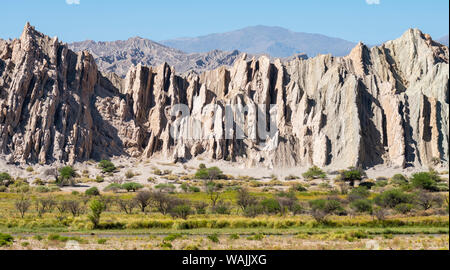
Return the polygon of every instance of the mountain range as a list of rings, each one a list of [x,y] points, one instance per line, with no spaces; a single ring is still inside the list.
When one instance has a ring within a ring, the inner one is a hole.
[[[183,73],[191,71],[198,72],[214,69],[220,66],[231,66],[241,53],[235,50],[230,52],[225,52],[217,50],[212,50],[206,53],[185,53],[179,50],[171,48],[150,40],[138,37],[134,37],[124,41],[102,42],[86,41],[69,44],[69,48],[74,51],[81,51],[86,50],[90,52],[95,59],[101,71],[105,73],[112,72],[124,78],[130,68],[139,64],[147,66],[155,66],[166,63],[174,67],[179,73]]]
[[[249,27],[234,31],[191,38],[183,38],[161,41],[162,44],[187,52],[205,52],[215,49],[227,51],[236,50],[252,54],[267,54],[273,57],[284,58],[299,53],[303,53],[309,56],[315,56],[318,54],[331,54],[335,56],[342,56],[347,55],[356,44],[356,43],[337,38],[330,37],[323,35],[306,33],[294,32],[284,28],[264,26],[259,26]]]

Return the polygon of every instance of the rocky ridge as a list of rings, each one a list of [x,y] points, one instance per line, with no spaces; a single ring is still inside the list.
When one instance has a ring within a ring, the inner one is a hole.
[[[99,70],[105,73],[114,73],[124,78],[131,67],[140,64],[146,66],[155,66],[167,63],[172,66],[180,73],[193,72],[200,73],[207,70],[211,70],[223,66],[231,66],[241,53],[236,50],[227,52],[215,50],[205,53],[187,53],[171,48],[165,46],[147,39],[136,37],[124,41],[104,42],[85,41],[68,44],[70,49],[76,52],[88,50],[94,58],[98,66]]]
[[[345,58],[322,55],[306,60],[300,58],[284,63],[280,60],[272,61],[267,57],[248,59],[244,53],[230,68],[224,66],[199,74],[177,75],[174,68],[165,63],[157,67],[135,66],[128,71],[125,78],[112,74],[103,75],[99,72],[93,56],[86,52],[75,53],[57,39],[44,36],[27,23],[20,39],[0,42],[0,152],[10,163],[65,163],[122,156],[145,158],[157,156],[168,157],[176,161],[185,161],[199,156],[242,163],[248,166],[286,167],[315,165],[341,168],[352,166],[370,167],[381,164],[394,167],[426,166],[438,160],[448,164],[449,54],[448,47],[435,42],[427,35],[416,29],[410,29],[400,38],[370,49],[360,42]],[[237,125],[227,127],[224,120],[226,106],[231,104],[239,108],[247,106],[251,109],[239,120],[247,138],[243,140],[236,139]],[[276,122],[277,130],[260,139],[256,128],[262,122]],[[170,116],[170,109],[179,102],[189,107],[190,117]],[[256,112],[256,104],[276,104],[262,119]],[[175,139],[169,135],[171,129],[182,136]],[[186,136],[188,134],[206,135],[206,139]],[[216,109],[209,111],[210,104]],[[277,113],[270,117],[269,112]]]

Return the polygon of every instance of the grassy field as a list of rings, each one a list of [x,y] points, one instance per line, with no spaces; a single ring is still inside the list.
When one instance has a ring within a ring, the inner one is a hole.
[[[121,186],[122,191],[93,190],[82,192],[62,191],[58,188],[44,189],[26,184],[22,179],[17,179],[0,193],[0,249],[173,249],[372,249],[449,249],[448,192],[440,191],[449,184],[438,179],[436,175],[430,173],[419,179],[431,190],[425,190],[407,179],[380,180],[372,189],[349,187],[346,193],[324,184],[319,190],[309,191],[291,181],[283,183],[289,187],[289,191],[278,191],[265,185],[248,186],[245,192],[233,183],[222,180],[220,187],[213,185],[209,192],[203,191],[202,182],[198,182],[196,191],[183,190],[181,186],[144,186],[131,183]],[[437,179],[435,184],[428,178]],[[0,176],[9,181],[5,175]],[[188,180],[191,185],[196,182]],[[142,208],[140,202],[146,203]]]

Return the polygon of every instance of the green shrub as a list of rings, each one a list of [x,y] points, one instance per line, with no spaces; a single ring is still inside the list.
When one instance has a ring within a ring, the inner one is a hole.
[[[240,238],[241,237],[237,234],[231,234],[229,238],[231,240],[236,240]]]
[[[106,244],[107,240],[108,239],[101,238],[103,239],[98,239],[97,243],[101,245],[102,245]]]
[[[33,167],[30,166],[26,168],[26,171],[29,172],[33,172],[34,171]]]
[[[91,209],[91,213],[88,217],[91,222],[92,222],[94,229],[98,228],[99,227],[101,215],[102,213],[105,209],[105,204],[102,202],[98,200],[93,200],[89,205],[90,211]]]
[[[103,160],[99,162],[99,168],[101,168],[104,173],[111,173],[115,171],[116,169],[115,165],[110,161],[108,160]]]
[[[8,187],[13,182],[12,178],[8,173],[4,172],[3,172],[1,173],[0,174],[0,186],[4,186]]]
[[[90,188],[85,191],[85,195],[90,196],[99,196],[100,194],[100,192],[97,187],[93,187],[91,188]]]
[[[300,184],[297,184],[293,186],[293,188],[295,191],[302,192],[306,192],[307,190],[307,188]]]
[[[124,189],[128,191],[129,192],[135,192],[143,188],[144,188],[144,186],[138,183],[130,182],[131,183],[126,183],[122,185],[122,189]]]
[[[170,234],[163,239],[164,240],[162,241],[171,242],[177,239],[182,238],[182,235],[178,233],[174,233],[176,234]]]
[[[185,219],[185,221],[192,212],[191,206],[190,206],[186,204],[181,204],[183,205],[178,205],[174,207],[170,210],[170,213],[173,217]]]
[[[0,186],[0,194],[2,192],[6,192],[7,191],[7,187],[5,186]]]
[[[310,206],[313,211],[318,210],[322,211],[326,214],[338,214],[344,211],[343,206],[342,208],[341,202],[338,201],[333,199],[319,199],[315,200],[309,201]]]
[[[266,237],[262,234],[255,234],[255,235],[247,237],[247,240],[251,240],[260,241],[264,239]]]
[[[276,199],[270,198],[268,198],[261,201],[261,205],[263,208],[265,213],[270,214],[275,214],[280,212],[281,210],[281,208],[279,203]]]
[[[76,176],[76,173],[74,169],[70,166],[66,166],[59,169],[60,177],[63,180],[67,180],[72,178]]]
[[[351,208],[360,213],[372,213],[373,208],[372,205],[372,201],[365,199],[362,199],[354,201],[351,204]]]
[[[120,184],[116,183],[113,183],[104,188],[104,191],[109,192],[109,191],[113,192],[117,192],[123,188],[124,187]]]
[[[412,175],[411,180],[412,184],[415,188],[419,188],[431,191],[438,191],[437,184],[435,179],[431,173],[427,172],[420,172],[422,173],[417,173]]]
[[[207,238],[214,243],[219,243],[219,239],[217,235],[218,234],[211,234],[213,235],[208,235]]]
[[[13,245],[12,244],[14,240],[14,239],[11,235],[7,234],[0,233],[0,247],[7,246]]]
[[[46,193],[50,192],[50,189],[48,187],[44,186],[37,186],[39,187],[35,187],[35,191],[39,193]]]
[[[366,175],[364,171],[362,169],[353,167],[348,168],[350,169],[340,172],[340,179],[346,181],[351,182],[352,187],[353,186],[355,181],[359,181],[363,179]]]
[[[323,170],[316,166],[313,166],[306,172],[301,175],[306,179],[312,180],[313,179],[321,179],[326,178],[326,174]]]
[[[360,187],[362,186],[355,188],[353,188],[347,197],[350,202],[352,202],[354,201],[368,198],[370,195],[370,193],[366,187]]]
[[[401,190],[395,189],[391,189],[393,190],[387,190],[375,197],[375,203],[378,205],[383,207],[394,208],[398,205],[404,203],[411,203],[413,199],[411,195],[403,192]]]
[[[396,204],[395,209],[396,211],[402,214],[406,214],[410,212],[411,212],[412,208],[413,210],[413,205],[408,203],[401,203],[397,205]]]
[[[392,183],[398,185],[407,184],[408,182],[407,178],[404,175],[400,174],[395,174],[391,179]]]
[[[103,183],[104,182],[104,178],[102,176],[98,175],[99,176],[96,176],[95,182],[99,183]]]

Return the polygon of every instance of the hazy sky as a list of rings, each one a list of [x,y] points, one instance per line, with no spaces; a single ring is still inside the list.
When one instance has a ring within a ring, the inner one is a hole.
[[[2,14],[0,26],[0,37],[5,39],[18,37],[27,21],[46,34],[57,37],[66,42],[79,41],[88,39],[109,41],[139,36],[157,41],[178,37],[195,36],[228,31],[255,25],[281,26],[297,32],[318,33],[354,41],[362,41],[369,44],[375,44],[398,37],[409,28],[418,28],[437,39],[449,33],[449,0],[293,0],[173,0],[169,1],[141,0],[3,0],[1,4]]]

